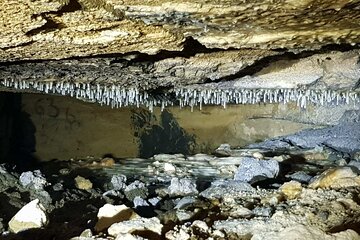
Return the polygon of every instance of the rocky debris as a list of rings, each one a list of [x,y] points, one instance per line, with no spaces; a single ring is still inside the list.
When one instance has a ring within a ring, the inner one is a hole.
[[[140,197],[144,199],[146,199],[148,195],[148,190],[144,183],[138,180],[135,180],[135,181],[128,185],[124,190],[125,195],[128,200],[133,202],[136,197]]]
[[[81,176],[77,176],[74,180],[75,180],[75,186],[79,189],[84,190],[88,190],[92,189],[93,185],[91,181],[90,180],[85,178]]]
[[[263,180],[267,178],[274,178],[278,175],[279,171],[279,164],[277,161],[273,160],[259,160],[255,158],[247,157],[246,157],[241,160],[240,166],[234,176],[234,180],[239,181],[254,183]]]
[[[147,230],[150,232],[149,235],[153,234],[158,235],[159,238],[160,236],[162,231],[163,225],[161,224],[159,219],[155,217],[151,218],[137,218],[130,220],[124,221],[111,225],[108,230],[109,235],[117,237],[119,234],[123,234],[137,232],[145,231],[145,235]]]
[[[348,165],[348,166],[353,167],[355,167],[360,173],[360,161],[353,160],[349,162]]]
[[[316,240],[320,239],[327,240],[351,240],[360,239],[360,235],[353,230],[346,230],[331,234],[328,234],[321,230],[315,227],[311,226],[306,226],[301,224],[297,224],[297,225],[286,228],[277,233],[271,233],[267,237],[270,239],[278,240],[287,239],[303,239]],[[253,239],[264,239],[258,237],[258,234],[254,234]]]
[[[48,185],[48,183],[45,178],[40,171],[41,170],[33,170],[35,171],[31,171],[23,172],[20,176],[19,180],[22,186],[27,187],[32,187],[37,190],[41,190],[45,188],[44,187]]]
[[[17,233],[25,230],[37,228],[41,228],[47,225],[48,223],[48,218],[45,209],[39,201],[40,200],[36,199],[27,204],[16,213],[14,217],[10,220],[9,225],[9,230],[12,232]]]
[[[155,206],[160,202],[161,198],[157,197],[152,198],[148,199],[148,202],[153,206]]]
[[[354,187],[360,186],[360,178],[356,172],[350,167],[337,167],[339,168],[335,168],[329,169],[325,171],[320,175],[316,177],[310,182],[309,187],[312,188],[328,188],[339,189],[347,187]]]
[[[221,199],[227,197],[231,197],[235,198],[244,194],[250,193],[248,194],[250,194],[255,192],[256,190],[250,184],[245,182],[237,181],[232,180],[226,181],[219,180],[219,181],[212,182],[210,187],[200,193],[201,196],[208,199]]]
[[[185,226],[184,225],[180,226],[176,226],[173,230],[168,231],[165,235],[166,239],[173,240],[181,240],[190,239],[191,237],[190,233],[188,233],[189,229]]]
[[[226,157],[231,156],[231,148],[230,144],[221,144],[215,151],[215,155],[221,157]]]
[[[176,178],[172,178],[171,181],[170,185],[167,190],[168,194],[171,196],[179,196],[194,195],[198,193],[197,187],[195,181],[194,181],[191,179],[187,179],[185,178],[181,179],[174,177]]]
[[[134,207],[135,208],[147,206],[149,206],[149,203],[145,200],[142,198],[138,196],[136,196],[133,201]]]
[[[114,190],[122,190],[126,188],[126,184],[127,178],[125,175],[119,174],[121,175],[113,175],[111,179],[111,183]]]
[[[304,130],[300,132],[293,135],[282,137],[272,142],[273,148],[277,148],[277,145],[281,142],[291,143],[292,146],[296,146],[300,148],[311,149],[324,146],[329,147],[337,151],[352,154],[360,150],[360,125],[357,123],[346,122],[333,126],[320,129],[314,129]]]
[[[184,160],[185,156],[182,154],[157,154],[152,157],[155,162],[157,161],[162,162],[171,162],[177,160]]]
[[[169,163],[164,163],[164,171],[167,173],[174,173],[176,170],[176,168],[173,164]]]
[[[53,175],[44,180],[54,188],[48,188],[51,205],[45,207],[49,215],[50,223],[42,227],[44,232],[52,236],[59,235],[64,239],[82,240],[99,239],[217,239],[270,239],[286,238],[285,234],[297,236],[293,226],[298,226],[305,237],[336,239],[358,237],[351,229],[356,230],[360,223],[360,206],[358,200],[358,187],[355,183],[359,177],[356,162],[340,167],[338,159],[345,158],[342,154],[328,154],[326,147],[309,150],[289,149],[285,152],[272,152],[255,149],[231,149],[231,157],[218,157],[211,155],[200,154],[192,156],[174,155],[161,155],[148,159],[135,159],[137,166],[144,169],[145,174],[139,170],[135,175],[131,164],[126,173],[123,162],[120,166],[116,164],[112,168],[95,169],[87,164],[77,165],[75,160],[68,164],[69,174],[61,175],[57,169]],[[3,191],[0,194],[0,216],[4,232],[9,228],[6,224],[24,204],[21,197],[32,196],[46,190],[36,190],[30,185],[23,188],[17,175],[0,166],[0,186]],[[211,176],[212,170],[227,166],[240,168],[245,158],[256,163],[272,161],[283,167],[281,172],[277,170],[276,182],[271,178],[265,178],[254,187],[248,182],[235,180],[233,175],[218,173]],[[100,186],[106,185],[103,190],[95,188],[88,192],[76,188],[73,183],[74,177],[81,174],[88,176]],[[167,161],[176,166],[176,171],[171,173],[163,171],[147,172],[148,165],[161,169]],[[309,160],[291,163],[293,156],[306,156]],[[278,156],[286,156],[286,161],[273,160]],[[5,209],[14,211],[8,218]],[[61,183],[62,187],[54,189],[55,183]],[[189,170],[193,170],[191,174],[181,177]],[[129,177],[133,182],[126,184]],[[5,183],[9,180],[15,182]],[[321,159],[325,156],[329,159]]]
[[[122,233],[118,235],[115,239],[116,240],[146,240],[146,239],[139,236],[128,233],[122,234]]]
[[[101,232],[105,230],[113,224],[116,223],[132,219],[136,217],[138,215],[131,209],[124,205],[117,205],[105,204],[104,206],[100,208],[98,214],[97,213],[98,220],[95,226],[95,229],[97,232]]]
[[[92,233],[91,229],[85,229],[80,235],[80,237],[89,238],[93,237],[93,233]]]
[[[17,174],[12,174],[8,171],[4,165],[0,165],[0,188],[1,192],[5,192],[3,191],[7,189],[7,188],[16,187],[16,186],[18,182],[18,176],[15,175]]]
[[[115,160],[114,159],[109,157],[104,157],[106,158],[101,159],[100,164],[100,166],[105,167],[113,167],[115,163]]]
[[[178,201],[177,202],[174,208],[175,209],[181,209],[185,208],[190,205],[191,205],[196,202],[196,199],[194,197],[190,196],[187,196],[182,198]]]
[[[226,165],[239,166],[243,161],[245,157],[234,157],[230,156],[232,157],[226,157],[214,158],[210,160],[209,159],[209,164],[217,167]]]
[[[233,218],[249,218],[253,216],[254,215],[253,211],[252,211],[249,209],[242,206],[239,206],[234,208],[230,211],[229,216]]]
[[[289,175],[287,175],[285,176],[293,180],[297,181],[301,183],[309,183],[312,178],[313,177],[309,175],[303,171],[300,171],[293,173]]]
[[[252,155],[253,157],[260,160],[264,159],[264,155],[262,153],[258,152],[254,152]]]
[[[287,182],[286,182],[280,187],[280,191],[285,195],[287,199],[294,199],[300,196],[302,189],[301,183],[291,180],[293,181]]]

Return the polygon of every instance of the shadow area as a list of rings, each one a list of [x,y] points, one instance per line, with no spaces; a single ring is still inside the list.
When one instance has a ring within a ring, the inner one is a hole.
[[[36,128],[30,117],[30,115],[22,110],[22,97],[20,93],[1,92],[0,95],[0,163],[8,163],[12,165],[16,165],[16,171],[23,172],[21,171],[32,170],[39,166],[39,160],[34,156],[36,143],[35,134]]]

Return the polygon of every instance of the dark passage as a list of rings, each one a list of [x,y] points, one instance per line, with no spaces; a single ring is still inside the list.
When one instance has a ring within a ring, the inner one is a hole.
[[[22,111],[21,106],[21,94],[15,93],[1,92],[0,95],[0,162],[4,163],[9,162],[15,163],[19,169],[27,169],[36,163],[36,158],[32,155],[35,151],[35,127],[28,114]]]

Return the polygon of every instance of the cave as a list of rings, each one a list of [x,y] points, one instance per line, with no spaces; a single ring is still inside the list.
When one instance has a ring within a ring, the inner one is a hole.
[[[122,0],[47,0],[17,1],[7,0],[0,3],[0,221],[0,239],[69,239],[73,240],[108,239],[182,239],[360,239],[360,2],[348,0],[339,1],[309,0],[182,1],[174,0],[148,1]]]

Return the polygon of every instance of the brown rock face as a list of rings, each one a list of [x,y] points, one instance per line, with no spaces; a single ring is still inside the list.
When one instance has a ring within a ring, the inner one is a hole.
[[[56,1],[52,0],[18,1],[2,1],[0,6],[2,10],[1,19],[3,23],[0,27],[1,50],[0,55],[2,59],[56,59],[79,56],[90,56],[95,54],[124,53],[135,51],[152,54],[162,50],[168,50],[177,51],[182,49],[181,44],[185,38],[192,37],[208,48],[262,48],[267,49],[288,48],[315,49],[327,44],[340,43],[355,44],[359,42],[360,27],[359,2],[347,0],[342,1],[288,0],[272,1],[268,0],[264,1],[255,0],[238,2],[221,0],[217,1],[187,1],[173,0],[147,1],[127,0],[123,1],[111,0],[77,0]]]

